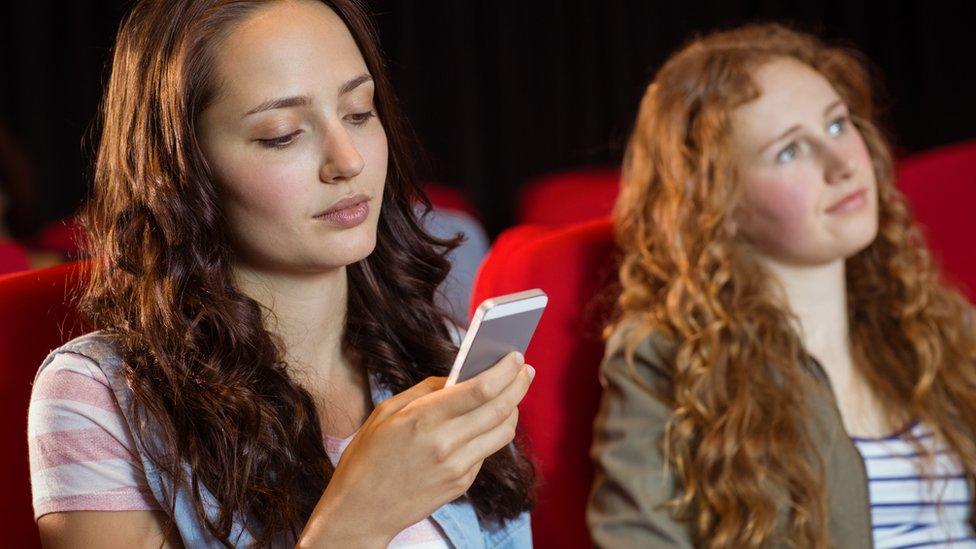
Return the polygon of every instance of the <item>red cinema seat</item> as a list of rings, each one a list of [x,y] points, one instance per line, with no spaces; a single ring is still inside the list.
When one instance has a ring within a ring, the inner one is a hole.
[[[593,424],[601,393],[598,372],[604,348],[601,336],[602,327],[615,297],[610,289],[617,276],[611,221],[605,218],[563,228],[516,227],[501,234],[483,264],[476,280],[472,303],[474,308],[485,298],[539,287],[549,295],[549,303],[526,354],[526,359],[538,372],[532,387],[520,407],[520,422],[522,433],[537,464],[541,482],[537,505],[532,515],[534,544],[539,547],[581,548],[592,546],[585,521],[585,509],[592,479],[592,467],[589,455]]]
[[[77,218],[73,216],[59,220],[48,225],[36,236],[31,244],[32,248],[57,252],[66,258],[81,258],[84,233]]]
[[[4,240],[0,242],[0,275],[26,270],[30,268],[28,255],[22,246],[20,246],[17,242]]]
[[[620,167],[592,168],[553,174],[528,182],[519,193],[516,216],[517,223],[551,226],[563,226],[605,217],[610,215],[619,191]]]
[[[32,384],[38,367],[49,352],[63,343],[87,331],[80,322],[72,299],[83,280],[84,263],[70,263],[42,270],[28,271],[0,276],[0,408],[5,419],[0,424],[0,439],[4,447],[0,455],[0,470],[6,479],[4,497],[0,499],[0,529],[3,533],[4,545],[11,547],[40,547],[38,532],[33,519],[30,485],[26,422]]]
[[[947,281],[964,291],[971,301],[976,301],[976,256],[973,252],[973,238],[976,233],[976,216],[973,212],[976,207],[976,141],[969,141],[932,150],[903,158],[898,163],[898,184],[911,204],[933,254],[940,262]]]
[[[486,286],[504,275],[504,272],[507,268],[504,258],[512,256],[521,246],[537,237],[550,231],[549,228],[539,226],[521,225],[505,230],[495,239],[477,271],[473,285],[468,314],[469,320],[482,301],[499,294]]]

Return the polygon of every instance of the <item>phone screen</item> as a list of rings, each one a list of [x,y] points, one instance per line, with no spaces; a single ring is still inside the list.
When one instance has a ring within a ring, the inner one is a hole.
[[[518,351],[524,354],[545,308],[536,308],[508,315],[482,320],[458,376],[457,383],[471,378],[486,370],[506,355],[514,351]]]

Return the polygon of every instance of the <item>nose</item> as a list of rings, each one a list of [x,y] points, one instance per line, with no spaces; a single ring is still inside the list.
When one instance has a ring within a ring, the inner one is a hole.
[[[824,161],[825,179],[827,183],[833,185],[850,179],[857,172],[857,166],[853,155],[837,145],[830,144],[825,146],[822,154]]]
[[[335,183],[348,180],[357,176],[364,169],[364,161],[349,134],[339,123],[327,129],[325,133],[323,156],[319,176],[322,183]]]

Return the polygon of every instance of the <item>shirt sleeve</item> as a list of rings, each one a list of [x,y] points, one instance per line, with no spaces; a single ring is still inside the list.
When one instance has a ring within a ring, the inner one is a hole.
[[[73,353],[59,353],[40,374],[34,384],[28,414],[28,440],[31,474],[32,495],[35,519],[52,512],[91,510],[113,511],[161,509],[151,492],[133,437],[105,375],[91,359]]]
[[[604,387],[601,404],[595,423],[594,440],[591,453],[595,466],[595,476],[587,513],[587,519],[594,544],[598,547],[628,548],[647,547],[689,548],[694,546],[688,524],[674,520],[664,504],[676,495],[677,483],[674,475],[666,465],[661,449],[664,427],[671,413],[670,408],[649,391],[649,387],[660,388],[665,381],[666,361],[652,337],[643,341],[634,351],[633,362],[629,364],[624,350],[626,334],[618,332],[608,343],[608,350],[601,368],[601,380]]]

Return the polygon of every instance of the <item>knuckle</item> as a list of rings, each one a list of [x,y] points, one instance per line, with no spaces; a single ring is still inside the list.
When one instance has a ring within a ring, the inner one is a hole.
[[[443,441],[436,441],[431,448],[431,454],[434,462],[447,468],[449,473],[452,467],[452,464],[450,459],[453,453],[452,445]]]
[[[463,483],[467,469],[464,465],[455,460],[445,464],[445,471],[448,477],[454,482],[458,482]]]
[[[474,385],[473,389],[475,397],[481,401],[486,402],[492,399],[494,395],[493,389],[490,383],[486,382],[486,380],[480,380],[480,382]]]
[[[493,424],[497,425],[507,420],[511,414],[511,410],[503,404],[499,403],[493,403],[490,411]]]
[[[419,413],[414,408],[409,408],[402,411],[403,419],[409,426],[412,433],[416,436],[422,436],[427,434],[431,429],[430,421],[425,414]]]

